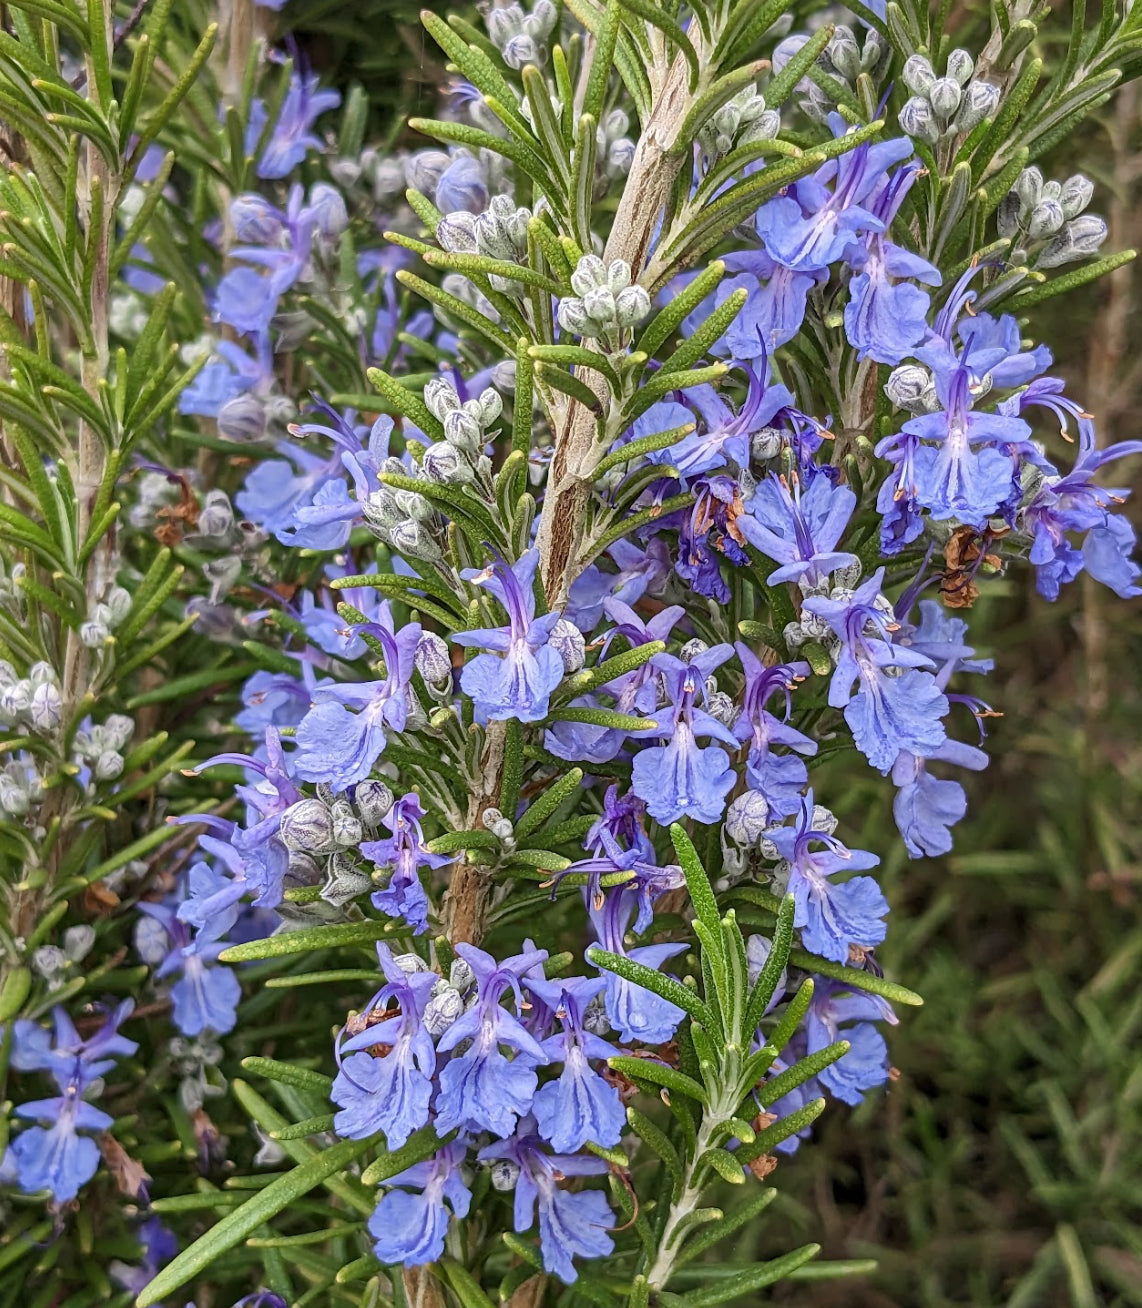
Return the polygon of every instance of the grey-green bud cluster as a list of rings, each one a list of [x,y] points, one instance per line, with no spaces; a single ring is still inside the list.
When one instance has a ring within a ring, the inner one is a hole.
[[[436,237],[443,249],[456,253],[473,253],[504,262],[521,262],[526,259],[528,224],[533,214],[527,207],[517,207],[508,195],[497,195],[492,198],[487,209],[475,215],[463,210],[447,214],[437,226]],[[489,281],[497,290],[511,294],[522,293],[524,287],[515,279],[493,274]]]
[[[123,752],[134,735],[135,723],[131,717],[120,714],[112,714],[102,723],[77,731],[73,743],[73,757],[78,764],[90,764],[94,780],[106,782],[116,780],[122,773],[124,766]]]
[[[24,818],[33,806],[40,802],[44,793],[41,776],[30,758],[18,758],[10,761],[0,769],[0,812],[11,818]]]
[[[1035,268],[1051,268],[1089,257],[1097,252],[1107,236],[1107,226],[1103,218],[1085,212],[1093,197],[1094,183],[1083,174],[1075,174],[1063,182],[1045,181],[1038,167],[1028,167],[1021,172],[996,212],[999,235],[1013,241],[1013,259],[1024,263],[1034,256]]]
[[[902,73],[903,81],[912,94],[900,111],[900,126],[910,137],[934,146],[943,138],[967,133],[995,112],[1001,97],[1000,87],[974,77],[975,63],[968,51],[958,48],[949,52],[943,76],[938,76],[927,56],[915,54],[906,61]]]
[[[764,97],[754,87],[748,87],[719,108],[699,131],[699,142],[704,156],[709,161],[730,153],[734,148],[772,139],[777,136],[782,124],[778,111],[768,109]]]
[[[836,25],[832,38],[817,59],[817,65],[822,72],[852,91],[858,80],[863,77],[879,82],[886,70],[891,56],[890,46],[880,34],[870,28],[860,40],[851,27],[842,23]],[[796,89],[804,97],[799,103],[802,111],[815,122],[824,123],[837,108],[837,102],[830,93],[807,76],[799,82]],[[785,38],[777,45],[773,58],[773,71],[778,74],[789,60],[810,40],[808,33],[796,33]]]
[[[109,641],[114,631],[126,618],[131,608],[131,598],[129,592],[118,586],[112,586],[107,592],[104,599],[95,604],[87,620],[80,626],[80,640],[88,648],[101,648]]]
[[[55,669],[45,662],[33,664],[26,677],[20,677],[11,664],[0,659],[0,725],[24,727],[40,735],[50,735],[59,725],[62,715],[62,698]]]
[[[619,333],[641,322],[650,311],[651,303],[648,293],[640,286],[633,284],[630,265],[621,260],[615,260],[608,266],[597,255],[589,254],[581,257],[571,277],[572,287],[576,294],[560,300],[558,311],[559,324],[566,331],[583,337],[613,339]]]
[[[57,990],[67,983],[77,964],[83,960],[95,944],[96,932],[92,926],[85,924],[69,927],[63,934],[62,947],[53,945],[41,946],[32,953],[32,967],[46,981],[49,991]]]
[[[514,846],[514,824],[498,808],[488,807],[481,813],[481,821],[484,828],[489,831],[502,843],[509,846]]]
[[[509,67],[517,70],[528,64],[541,66],[546,62],[547,52],[546,43],[554,29],[558,18],[558,10],[551,0],[538,0],[531,12],[527,13],[521,5],[514,3],[490,9],[485,20],[489,36]]]
[[[618,107],[608,112],[599,123],[596,134],[596,159],[602,187],[605,193],[606,183],[627,175],[633,161],[636,143],[629,137],[630,119],[626,112]]]

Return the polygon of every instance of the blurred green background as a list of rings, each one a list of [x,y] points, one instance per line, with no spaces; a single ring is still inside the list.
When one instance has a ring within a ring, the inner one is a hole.
[[[1142,606],[1123,603],[1091,582],[1076,584],[1053,606],[1036,597],[1029,575],[991,582],[970,617],[976,650],[996,658],[996,672],[977,689],[1004,714],[990,726],[991,768],[967,780],[971,805],[950,857],[907,862],[891,820],[891,789],[874,775],[827,801],[841,816],[849,843],[883,854],[883,881],[895,911],[883,960],[890,973],[926,997],[888,1036],[898,1076],[888,1094],[854,1111],[833,1104],[813,1140],[774,1174],[780,1196],[763,1227],[744,1236],[735,1253],[742,1262],[787,1250],[791,1239],[820,1241],[827,1258],[878,1258],[880,1270],[871,1278],[785,1285],[771,1300],[804,1308],[1049,1308],[1142,1305]],[[431,109],[446,75],[416,18],[419,4],[374,0],[350,8],[328,1],[287,9],[282,17],[314,64],[335,84],[363,83],[375,107],[378,136],[398,140],[403,117]],[[1102,443],[1137,437],[1142,423],[1142,276],[1131,266],[1066,300],[1042,333],[1071,392],[1095,414]],[[1111,225],[1106,251],[1142,246],[1142,120],[1137,90],[1128,87],[1043,165],[1046,174],[1060,179],[1080,169],[1097,182],[1095,205]],[[1114,465],[1114,483],[1142,489],[1142,459]]]

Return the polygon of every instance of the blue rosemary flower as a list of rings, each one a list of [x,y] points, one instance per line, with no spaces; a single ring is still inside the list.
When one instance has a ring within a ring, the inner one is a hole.
[[[466,662],[461,675],[461,688],[473,701],[477,721],[482,724],[492,720],[538,721],[547,715],[550,696],[564,676],[564,666],[558,651],[547,642],[560,616],[557,611],[535,618],[536,601],[533,583],[539,559],[539,550],[529,549],[511,567],[499,556],[484,570],[465,569],[461,577],[487,589],[506,610],[510,623],[506,627],[472,630],[455,634],[452,638],[459,645],[492,651],[478,655]]]

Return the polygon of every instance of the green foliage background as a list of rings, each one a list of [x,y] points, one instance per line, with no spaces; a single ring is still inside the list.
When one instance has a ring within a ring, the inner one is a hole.
[[[782,1167],[770,1222],[744,1236],[735,1252],[740,1263],[781,1253],[793,1239],[821,1241],[823,1258],[878,1258],[878,1273],[853,1280],[789,1283],[772,1291],[772,1301],[804,1308],[1104,1308],[1142,1305],[1142,695],[1142,605],[1123,605],[1090,583],[1073,587],[1055,607],[1036,597],[1030,577],[991,585],[972,624],[978,647],[998,663],[987,691],[1006,714],[990,730],[991,768],[968,782],[971,806],[949,857],[909,863],[891,834],[890,796],[870,778],[834,806],[858,845],[884,854],[884,887],[896,910],[885,962],[927,1000],[888,1035],[898,1078],[889,1094],[855,1112],[837,1104],[815,1129],[815,1141]],[[416,17],[419,5],[398,0],[368,0],[351,11],[328,1],[288,7],[281,17],[326,79],[343,86],[359,80],[368,92],[378,128],[396,141],[404,118],[430,109],[444,75]],[[1142,417],[1142,277],[1129,265],[1067,303],[1046,332],[1071,393],[1086,397],[1104,444],[1137,437]],[[1142,117],[1136,87],[1130,87],[1051,158],[1050,176],[1081,170],[1094,179],[1110,228],[1107,250],[1142,246]],[[1115,481],[1142,493],[1142,460],[1121,465]],[[968,28],[982,8],[970,0],[957,6]]]

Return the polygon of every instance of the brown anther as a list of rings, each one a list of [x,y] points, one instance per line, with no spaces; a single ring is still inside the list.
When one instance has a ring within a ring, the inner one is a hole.
[[[768,1154],[763,1154],[749,1161],[748,1168],[752,1175],[758,1180],[763,1180],[771,1174],[778,1166],[778,1160],[775,1156]]]
[[[625,1105],[634,1100],[639,1094],[638,1088],[634,1082],[624,1074],[608,1066],[603,1066],[602,1075],[605,1081],[615,1089],[619,1095],[621,1102]]]
[[[352,1015],[345,1024],[346,1035],[353,1036],[382,1023],[402,1015],[398,1005],[390,1009],[372,1009],[365,1013]]]

